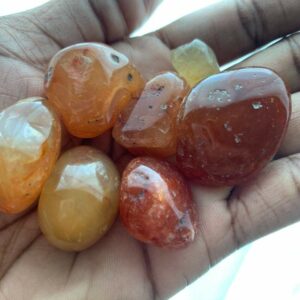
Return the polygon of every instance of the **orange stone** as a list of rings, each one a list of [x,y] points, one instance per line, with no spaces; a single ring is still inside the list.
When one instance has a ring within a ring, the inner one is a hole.
[[[226,185],[232,186],[247,181],[258,173],[270,161],[277,151],[286,132],[291,112],[290,96],[284,82],[277,74],[270,70],[262,68],[244,68],[211,76],[195,86],[185,100],[181,109],[178,128],[178,138],[177,159],[178,165],[185,175],[203,185],[221,186]]]
[[[103,44],[91,43],[85,43],[74,45],[62,50],[54,56],[49,65],[45,80],[46,95],[61,115],[64,123],[70,133],[75,136],[82,138],[90,138],[100,135],[113,126],[117,116],[127,105],[132,98],[138,97],[144,86],[144,82],[140,74],[130,62],[126,56]]]
[[[7,108],[0,113],[0,211],[11,214],[16,213],[20,213],[32,205],[37,199],[41,191],[43,185],[49,176],[52,170],[60,152],[61,140],[61,127],[60,122],[56,114],[46,100],[41,98],[31,98],[19,102]]]
[[[115,124],[113,131],[113,136],[116,141],[132,153],[138,155],[148,155],[162,157],[172,156],[176,153],[177,130],[176,125],[177,115],[182,101],[184,97],[188,92],[188,87],[184,80],[175,74],[170,72],[166,72],[156,76],[147,83],[139,99],[132,101],[128,105],[119,116]]]
[[[38,210],[39,223],[42,231],[51,244],[63,250],[72,251],[81,251],[91,246],[103,236],[109,229],[113,223],[117,215],[119,202],[119,174],[113,162],[102,152],[91,147],[85,146],[81,146],[72,149],[64,153],[58,161],[51,175],[47,181],[41,193]]]
[[[124,171],[121,184],[120,215],[123,223],[130,234],[137,239],[143,242],[153,244],[160,247],[171,248],[180,248],[186,246],[195,239],[198,226],[198,216],[195,203],[192,200],[190,191],[183,177],[167,162],[147,157],[141,157],[131,161]]]

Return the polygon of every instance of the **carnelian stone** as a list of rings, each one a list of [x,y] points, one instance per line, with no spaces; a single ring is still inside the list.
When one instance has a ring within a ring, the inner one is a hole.
[[[78,137],[85,138],[90,138],[100,135],[113,126],[117,116],[126,106],[131,98],[138,97],[144,86],[144,82],[140,74],[130,62],[126,56],[103,44],[91,43],[85,43],[74,45],[62,50],[54,56],[49,65],[45,80],[46,95],[60,113],[64,123],[71,134]]]
[[[131,102],[119,116],[115,124],[113,131],[113,136],[116,141],[134,154],[139,155],[151,155],[162,157],[170,156],[176,153],[177,130],[176,125],[177,115],[182,101],[184,97],[188,92],[188,87],[184,80],[179,77],[175,74],[170,72],[166,72],[158,75],[147,83],[139,99]]]
[[[131,235],[137,239],[146,243],[151,243],[157,246],[169,248],[177,248],[185,246],[194,240],[198,225],[198,217],[195,203],[192,201],[191,194],[187,185],[183,178],[169,163],[152,158],[146,157],[141,157],[131,161],[125,170],[123,174],[121,185],[120,215],[124,225]]]
[[[58,161],[51,175],[43,188],[40,198],[38,210],[39,221],[41,229],[50,243],[63,250],[72,251],[80,251],[85,249],[92,245],[108,231],[117,216],[119,200],[119,174],[113,162],[102,152],[91,147],[85,146],[81,146],[72,149],[64,153]]]
[[[286,131],[291,112],[290,95],[282,79],[272,71],[264,68],[244,68],[211,76],[194,87],[183,103],[180,113],[178,128],[179,134],[177,153],[177,163],[187,177],[195,179],[201,184],[217,186],[238,184],[249,179],[262,169],[272,158],[278,149]]]
[[[61,126],[59,118],[45,99],[39,98],[30,98],[19,102],[7,108],[0,113],[0,211],[7,213],[19,213],[31,206],[37,199],[41,191],[43,185],[49,176],[52,170],[60,152],[61,142]]]

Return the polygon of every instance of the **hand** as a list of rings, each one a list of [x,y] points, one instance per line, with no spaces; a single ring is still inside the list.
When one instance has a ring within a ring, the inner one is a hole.
[[[0,215],[0,290],[3,298],[14,299],[165,299],[192,281],[225,256],[247,243],[277,229],[300,219],[300,141],[299,137],[300,125],[300,73],[300,35],[296,31],[300,29],[300,6],[298,0],[278,0],[274,6],[274,0],[227,0],[202,10],[150,35],[132,40],[126,37],[148,16],[158,2],[153,0],[119,0],[115,1],[101,0],[56,0],[34,10],[0,19],[0,109],[5,107],[24,97],[43,95],[43,75],[49,60],[59,49],[78,42],[89,41],[106,42],[127,55],[147,79],[161,71],[171,69],[170,58],[170,49],[197,38],[203,39],[215,50],[221,64],[234,60],[278,38],[286,37],[235,66],[265,66],[274,69],[285,79],[293,93],[293,112],[289,130],[276,159],[267,166],[256,179],[242,186],[231,188],[208,188],[193,186],[193,194],[199,210],[201,228],[195,242],[186,249],[173,251],[143,245],[129,236],[118,221],[106,236],[94,246],[81,253],[65,253],[50,246],[38,230],[35,210],[15,217]]]

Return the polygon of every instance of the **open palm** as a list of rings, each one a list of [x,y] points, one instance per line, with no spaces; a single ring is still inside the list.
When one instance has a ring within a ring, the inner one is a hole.
[[[151,35],[134,39],[128,38],[128,34],[142,22],[153,9],[158,1],[150,0],[56,0],[34,10],[0,19],[0,108],[4,108],[20,99],[30,96],[43,95],[43,77],[48,61],[59,49],[78,42],[95,41],[107,43],[126,54],[147,79],[158,72],[171,69],[170,50],[197,37],[203,39],[215,50],[221,65],[280,37],[284,38],[240,63],[236,66],[266,66],[276,70],[287,82],[293,93],[293,110],[291,123],[285,140],[276,159],[267,166],[255,180],[245,185],[233,188],[207,188],[192,186],[193,194],[199,208],[200,231],[195,242],[186,249],[170,251],[143,245],[129,236],[118,221],[106,236],[93,247],[80,253],[65,253],[50,246],[39,231],[35,211],[17,216],[0,215],[0,299],[165,299],[205,272],[212,265],[242,245],[274,230],[300,219],[300,140],[298,136],[300,129],[300,80],[300,35],[294,32],[300,29],[300,5],[298,0],[277,0],[275,6],[273,0],[226,0],[183,19]]]

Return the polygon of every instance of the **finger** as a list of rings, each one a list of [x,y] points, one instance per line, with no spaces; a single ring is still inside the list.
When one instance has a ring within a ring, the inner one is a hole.
[[[229,0],[217,3],[184,18],[158,31],[157,34],[170,48],[174,48],[180,45],[191,41],[192,39],[199,38],[205,41],[214,49],[221,64],[222,64],[249,52],[277,38],[287,35],[300,29],[300,20],[299,16],[300,10],[299,0],[278,0],[274,6],[274,0],[266,0],[262,1],[252,0]]]
[[[121,39],[128,35],[141,24],[152,11],[160,1],[156,0],[150,0],[146,1],[140,0],[124,0],[108,1],[90,0],[90,3],[96,15],[102,24],[102,29],[104,32],[106,41],[110,43]]]
[[[300,91],[300,33],[295,33],[281,40],[277,43],[261,51],[240,63],[234,66],[234,68],[249,66],[262,66],[270,68],[277,72],[285,81],[292,92]]]
[[[274,161],[266,168],[262,172],[256,179],[249,183],[236,189],[232,194],[228,206],[232,216],[232,227],[238,247],[260,237],[292,223],[300,219],[300,154],[289,157]]]
[[[158,5],[158,4],[162,2],[162,0],[133,0],[135,1],[129,0],[118,0],[117,2],[123,12],[124,16],[124,18],[128,27],[128,33],[129,33],[136,29],[145,21],[147,16],[151,15],[151,14]]]
[[[292,113],[291,118],[286,135],[283,141],[282,145],[279,150],[278,155],[283,157],[284,156],[292,155],[293,154],[300,153],[300,141],[299,137],[300,127],[300,93],[297,93],[292,95]]]
[[[105,0],[55,0],[49,2],[44,5],[29,11],[23,13],[2,18],[0,18],[0,55],[13,57],[31,64],[40,68],[44,68],[53,55],[60,49],[79,42],[88,42],[92,41],[109,43],[125,37],[144,21],[145,21],[160,0],[150,0],[146,1],[138,0],[113,0],[109,1]]]

